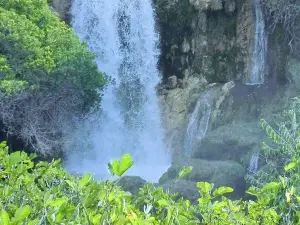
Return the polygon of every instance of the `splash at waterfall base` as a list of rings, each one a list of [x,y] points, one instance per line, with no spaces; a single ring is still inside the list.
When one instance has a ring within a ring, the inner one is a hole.
[[[158,88],[160,108],[165,135],[157,126],[157,106],[149,104],[146,110],[150,113],[139,118],[139,109],[150,92],[152,104],[156,100],[151,97],[156,96],[155,87],[159,80],[156,70],[144,74],[152,76],[140,80],[135,78],[142,74],[135,73],[133,77],[129,76],[119,77],[120,71],[125,72],[132,68],[137,69],[132,62],[139,62],[139,58],[148,58],[140,55],[136,58],[131,58],[126,48],[139,45],[132,45],[128,39],[128,33],[122,31],[114,32],[122,27],[131,30],[130,26],[126,25],[131,18],[126,14],[118,17],[123,19],[118,29],[112,30],[105,27],[98,32],[89,27],[80,26],[80,22],[86,21],[96,27],[100,23],[110,23],[110,19],[97,20],[97,13],[102,12],[94,3],[86,7],[89,11],[90,18],[78,22],[77,32],[83,40],[87,40],[91,50],[97,53],[98,57],[99,69],[115,76],[117,81],[116,86],[109,88],[104,96],[104,105],[112,115],[106,113],[104,119],[106,125],[93,130],[92,150],[82,156],[77,153],[69,157],[69,168],[84,172],[91,171],[103,179],[108,175],[100,173],[106,170],[106,163],[112,158],[118,158],[123,153],[128,152],[132,153],[134,159],[138,158],[134,167],[128,172],[133,175],[139,175],[149,180],[157,181],[161,174],[165,172],[169,166],[169,161],[165,155],[157,156],[157,149],[163,149],[172,152],[172,165],[167,174],[173,173],[168,179],[165,174],[163,180],[173,180],[174,176],[172,168],[177,166],[178,159],[185,158],[183,145],[191,116],[195,110],[201,96],[205,91],[212,90],[212,107],[206,131],[204,136],[195,140],[191,138],[189,143],[193,146],[190,157],[196,160],[195,164],[202,164],[208,166],[197,170],[194,180],[216,181],[216,174],[208,172],[212,167],[221,174],[217,178],[223,181],[232,180],[231,186],[241,187],[243,182],[242,178],[248,168],[252,153],[256,152],[261,139],[262,133],[258,123],[259,117],[272,119],[278,117],[279,112],[284,106],[286,99],[294,94],[285,92],[284,87],[273,85],[281,75],[276,72],[284,69],[285,57],[282,53],[280,45],[275,41],[270,44],[279,48],[268,53],[276,60],[268,64],[271,68],[270,73],[264,79],[265,83],[260,87],[244,85],[234,81],[241,81],[249,75],[253,68],[251,64],[253,49],[252,41],[255,30],[253,12],[251,1],[244,1],[240,5],[232,1],[225,1],[216,8],[208,4],[206,9],[193,8],[187,19],[188,23],[175,29],[171,26],[173,22],[167,21],[162,32],[163,44],[161,58],[163,62],[163,80],[175,76],[178,82],[165,89],[162,84]],[[154,121],[155,131],[151,132],[151,137],[144,134],[143,139],[139,139],[140,129],[144,127],[144,123],[135,123],[140,119],[150,124]],[[191,187],[191,180],[183,180],[174,189],[183,191],[185,185]],[[129,129],[123,129],[122,120],[127,121],[131,126],[137,128],[135,132]],[[111,46],[116,43],[126,49],[120,52],[118,48],[104,49],[104,47]],[[139,80],[144,84],[141,89],[131,84]],[[226,168],[238,170],[238,173],[222,173]],[[185,1],[187,7],[193,7],[194,3],[204,1]],[[90,42],[96,37],[102,39],[91,46]],[[106,18],[111,18],[112,12],[107,10]],[[167,188],[170,182],[165,181],[160,183]],[[146,23],[140,24],[140,28],[146,28]],[[148,115],[154,115],[155,120],[149,119]],[[156,173],[155,177],[148,177],[152,173]],[[157,161],[162,159],[161,168]],[[151,88],[145,88],[150,81]],[[82,17],[83,10],[77,15]],[[124,131],[127,135],[128,139],[123,136]],[[164,142],[166,146],[158,147]],[[121,41],[113,42],[121,37]],[[209,2],[223,2],[218,0]],[[109,150],[102,152],[102,148]],[[154,51],[157,57],[159,52]],[[235,176],[242,179],[234,179]],[[203,118],[200,113],[198,117]]]
[[[78,172],[93,172],[96,177],[107,178],[109,175],[105,166],[111,159],[118,158],[128,152],[136,163],[126,175],[137,175],[149,181],[156,182],[170,164],[169,157],[163,142],[163,130],[161,125],[158,101],[155,88],[159,80],[159,74],[157,69],[158,57],[160,53],[158,46],[158,35],[155,29],[154,13],[151,0],[141,1],[124,0],[110,1],[103,0],[91,1],[74,0],[72,4],[72,25],[81,40],[86,41],[88,47],[95,55],[99,70],[111,76],[114,81],[105,91],[102,99],[99,126],[91,128],[91,124],[86,124],[86,128],[91,130],[89,139],[91,148],[85,155],[81,149],[72,148],[73,153],[68,155],[65,164],[68,169]]]

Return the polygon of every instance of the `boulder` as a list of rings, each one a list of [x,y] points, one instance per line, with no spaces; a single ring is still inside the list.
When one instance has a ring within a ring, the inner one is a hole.
[[[249,123],[241,122],[236,124],[225,125],[207,133],[205,137],[199,142],[195,148],[194,157],[197,158],[212,160],[232,160],[240,162],[252,152],[256,150],[261,142],[263,138],[267,139],[265,133],[260,127],[258,122],[254,123]]]
[[[198,10],[204,10],[202,11],[211,10],[221,10],[223,8],[222,3],[224,1],[220,0],[189,0],[192,5]]]
[[[127,191],[135,195],[138,194],[140,188],[142,188],[146,182],[146,181],[141,178],[142,177],[136,176],[124,176],[119,180],[118,185],[121,186],[124,191]]]
[[[165,174],[159,179],[159,184],[164,186],[168,186],[172,181],[176,179],[179,172],[182,166],[192,166],[193,168],[192,172],[182,178],[182,180],[197,183],[195,182],[204,181],[214,183],[216,187],[221,186],[229,186],[235,189],[235,193],[239,194],[243,192],[245,187],[244,177],[245,173],[245,169],[239,163],[232,161],[211,161],[199,159],[185,159],[181,158],[181,159],[175,161]],[[174,186],[175,189],[180,187],[184,187],[183,183],[179,183],[178,186]],[[185,183],[188,184],[186,188],[191,189],[190,186],[191,183]],[[186,190],[182,190],[181,193],[185,193]],[[194,194],[191,195],[194,196]]]
[[[167,83],[166,87],[168,88],[166,89],[175,89],[177,86],[177,78],[174,74],[173,76],[169,77]]]
[[[61,19],[68,23],[69,23],[71,19],[70,10],[72,2],[71,0],[50,0],[50,4],[53,8],[59,15]]]
[[[208,82],[201,76],[199,77],[192,77],[184,78],[183,83],[185,88],[168,89],[160,90],[159,93],[160,107],[162,122],[165,129],[165,143],[167,143],[169,149],[174,152],[181,151],[181,146],[183,134],[188,113],[188,109],[190,104],[190,99],[195,98],[192,96],[198,96],[200,92],[204,89]],[[178,79],[177,81],[180,85],[181,81],[182,80]]]
[[[179,196],[189,200],[193,203],[196,202],[199,197],[199,193],[196,182],[184,180],[177,180],[179,181],[173,180],[169,180],[168,182],[162,185],[163,188],[171,193],[178,193]]]

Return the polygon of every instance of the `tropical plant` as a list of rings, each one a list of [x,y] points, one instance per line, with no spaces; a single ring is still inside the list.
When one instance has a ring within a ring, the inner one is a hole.
[[[281,25],[283,29],[286,41],[292,52],[299,54],[300,39],[299,38],[300,26],[298,22],[300,18],[300,2],[297,0],[260,0],[264,8],[264,13],[268,21],[268,24],[273,32],[277,26]]]
[[[281,214],[281,220],[283,224],[297,224],[297,221],[290,219],[293,218],[293,214],[299,214],[299,199],[297,200],[294,194],[300,192],[300,131],[300,120],[299,122],[300,114],[300,101],[299,97],[295,97],[292,101],[288,109],[284,111],[283,116],[284,120],[278,124],[276,128],[263,119],[261,121],[261,125],[265,130],[272,142],[268,144],[264,142],[262,145],[261,157],[264,164],[258,172],[246,177],[249,183],[255,187],[260,188],[271,183],[276,184],[273,182],[279,178],[280,182],[276,183],[278,190],[276,196],[270,203],[271,206],[280,208]]]
[[[22,0],[18,1],[0,0],[0,120],[5,126],[8,136],[15,136],[20,139],[31,148],[44,155],[53,155],[55,151],[60,150],[60,143],[64,142],[68,127],[74,124],[74,120],[98,106],[101,99],[101,91],[107,81],[107,77],[100,73],[94,61],[95,57],[87,49],[85,44],[80,42],[71,29],[50,10],[46,0]]]
[[[222,187],[214,188],[214,185],[206,182],[197,182],[200,196],[197,205],[193,205],[188,201],[151,184],[146,184],[139,192],[138,196],[133,196],[128,192],[123,191],[117,184],[119,179],[133,164],[131,157],[126,153],[120,160],[113,160],[108,164],[109,172],[118,178],[111,181],[96,181],[90,173],[80,176],[73,176],[61,168],[59,159],[50,163],[41,161],[36,164],[32,161],[36,155],[29,155],[23,152],[17,152],[9,153],[5,143],[1,143],[0,150],[0,224],[6,225],[37,224],[117,224],[147,225],[214,224],[230,225],[235,224],[269,224],[299,224],[299,207],[300,199],[295,190],[282,178],[265,185],[260,189],[250,188],[248,192],[256,197],[256,201],[247,201],[241,200],[233,201],[223,196],[234,190],[229,187]],[[191,171],[191,167],[184,167],[178,175],[178,179]],[[285,199],[280,199],[282,190],[285,190]],[[289,164],[287,171],[292,171],[294,166]]]

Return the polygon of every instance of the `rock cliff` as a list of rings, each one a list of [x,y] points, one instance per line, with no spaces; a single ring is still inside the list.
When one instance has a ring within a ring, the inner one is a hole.
[[[70,10],[71,6],[72,0],[50,0],[49,2],[50,6],[54,9],[54,11],[58,13],[61,19],[65,21],[65,22],[69,24],[71,20]]]

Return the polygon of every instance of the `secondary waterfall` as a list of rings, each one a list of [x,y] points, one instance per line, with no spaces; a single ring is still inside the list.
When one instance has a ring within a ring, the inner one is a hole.
[[[184,141],[184,151],[185,155],[190,157],[192,154],[194,142],[197,141],[201,140],[205,135],[208,128],[208,126],[210,118],[211,111],[210,98],[210,92],[207,91],[203,93],[205,94],[200,95],[200,97],[193,112],[190,117],[185,136]]]
[[[253,154],[250,160],[249,165],[247,171],[248,169],[248,172],[252,173],[256,173],[258,169],[258,163],[259,157],[259,153],[254,153],[256,154]]]
[[[266,63],[267,43],[267,39],[265,29],[265,24],[263,12],[261,2],[261,0],[253,0],[253,5],[255,13],[255,27],[254,40],[252,58],[252,70],[249,76],[246,81],[247,86],[248,85],[256,85],[263,84],[264,82],[265,67]]]
[[[159,81],[159,74],[157,70],[157,61],[160,53],[157,46],[159,36],[155,31],[154,12],[152,6],[152,0],[74,0],[72,6],[73,28],[81,40],[86,41],[90,50],[96,54],[96,60],[100,71],[104,72],[113,78],[115,84],[110,86],[105,90],[101,105],[102,111],[99,129],[93,131],[93,148],[86,159],[79,153],[68,157],[66,167],[77,172],[92,172],[101,177],[106,177],[107,173],[104,165],[113,158],[118,158],[125,153],[130,153],[136,164],[128,171],[127,175],[138,175],[150,181],[157,181],[160,176],[167,168],[169,164],[169,155],[164,151],[163,132],[161,127],[159,110],[155,87]]]

